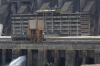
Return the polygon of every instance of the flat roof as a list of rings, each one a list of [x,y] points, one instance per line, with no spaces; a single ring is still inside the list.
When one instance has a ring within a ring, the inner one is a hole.
[[[100,36],[63,36],[65,37],[57,36],[53,37],[55,36],[48,36],[44,38],[63,38],[61,39],[66,38],[66,39],[69,38],[85,38],[83,39],[88,38],[100,38]]]
[[[38,10],[35,12],[40,13],[52,12],[55,12],[55,10]]]
[[[11,36],[0,36],[0,38],[11,38]]]
[[[100,64],[83,64],[85,65],[80,65],[83,66],[100,66]]]
[[[100,36],[63,36],[65,37],[59,36],[46,36],[43,38],[100,38]],[[0,38],[10,38],[11,40],[11,36],[0,36]]]

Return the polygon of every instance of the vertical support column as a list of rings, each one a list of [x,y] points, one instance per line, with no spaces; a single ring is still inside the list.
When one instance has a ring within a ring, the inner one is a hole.
[[[17,12],[14,2],[13,4],[12,2],[11,7],[12,14],[16,14],[16,10]]]
[[[65,53],[66,51],[65,58],[65,66],[74,66],[75,58],[75,51],[71,50],[66,50]]]
[[[47,32],[48,34],[48,30],[47,27],[48,29],[47,24],[47,19],[46,15],[47,17],[46,13],[43,13],[44,24],[45,28],[44,26],[44,32]]]
[[[39,42],[42,42],[43,40],[43,30],[39,30]]]
[[[53,11],[52,13],[52,34],[54,31],[54,27],[53,16]]]
[[[27,54],[28,52],[27,57],[27,66],[32,66],[32,50],[30,49],[28,49],[28,50]]]
[[[62,31],[62,22],[61,17],[62,19],[61,13],[60,16],[60,34]]]
[[[43,66],[44,62],[43,57],[43,51],[44,50],[40,49],[38,51],[38,66]]]
[[[12,49],[12,59],[18,58],[20,55],[20,49]]]
[[[60,53],[56,50],[53,52],[55,53],[54,58],[54,66],[58,66],[59,54]]]
[[[95,61],[94,59],[95,63],[95,64],[99,64],[100,62],[100,50],[95,50]]]
[[[86,64],[86,57],[87,53],[86,50],[83,50],[83,60],[82,64]]]
[[[87,0],[80,0],[80,10],[81,12],[84,7],[86,2],[86,1]]]
[[[36,30],[36,42],[39,42],[39,30]]]
[[[18,0],[17,5],[17,6],[19,10],[21,6],[21,2],[19,1]]]
[[[47,59],[47,50],[43,50],[44,55],[43,56],[43,60],[46,61]]]
[[[5,60],[6,53],[6,49],[2,49],[2,63],[5,64],[6,63]]]
[[[0,7],[2,7],[2,0],[0,0]]]
[[[64,0],[58,0],[58,7],[62,7],[64,2]]]
[[[41,4],[45,1],[43,0],[37,0],[37,9],[38,9],[43,5]]]
[[[45,63],[43,62],[46,61],[46,50],[40,49],[38,49],[38,66],[44,66]]]

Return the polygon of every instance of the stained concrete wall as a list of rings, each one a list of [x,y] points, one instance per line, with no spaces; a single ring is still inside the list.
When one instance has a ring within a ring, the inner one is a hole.
[[[81,62],[76,60],[80,58],[76,58],[75,60],[76,55],[75,57],[76,53],[75,55],[75,50],[62,50],[66,52],[63,53],[61,54],[65,54],[65,61],[65,66],[74,66],[77,64],[75,63],[79,63]],[[94,58],[94,60],[95,58],[94,63],[100,63],[100,59],[99,54],[100,56],[100,51],[96,51],[94,52],[93,50],[89,51],[90,50],[84,50],[80,52],[78,49],[79,53],[79,55],[82,59],[82,63],[80,64],[86,64],[87,54],[89,57],[89,53],[90,54],[93,54],[91,55],[95,54]],[[43,66],[46,64],[43,62],[47,60],[47,50],[43,49],[35,49],[38,50],[38,59],[37,57],[38,62],[37,62],[36,66]],[[54,59],[54,66],[58,66],[60,62],[59,59],[60,61],[60,54],[61,56],[60,52],[62,51],[58,50],[51,50],[50,49],[51,53],[55,53],[52,55]],[[32,50],[35,51],[32,49],[26,49],[27,51],[27,64],[26,62],[27,66],[32,66],[33,63],[32,58]],[[20,56],[21,53],[20,53],[22,49],[12,49],[12,59],[14,59]],[[5,55],[6,57],[6,49],[2,49],[2,63],[5,64],[6,63],[6,59],[5,61],[6,58]],[[90,56],[90,57],[94,57],[92,56]],[[61,55],[63,56],[64,56],[64,55]],[[78,62],[75,62],[76,61]]]
[[[41,5],[43,4],[44,0],[37,0],[37,9],[40,9]]]
[[[61,7],[63,6],[64,2],[64,0],[58,0],[58,7],[62,8]]]

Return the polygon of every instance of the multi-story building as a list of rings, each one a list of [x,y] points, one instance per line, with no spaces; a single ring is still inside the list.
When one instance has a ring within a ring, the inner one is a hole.
[[[78,13],[74,14],[76,13],[73,13],[69,14],[60,14],[62,15],[58,14],[54,14],[50,16],[51,15],[45,15],[45,19],[44,17],[45,23],[45,34],[54,34],[52,33],[60,35],[73,36],[77,36],[81,35],[79,36],[86,35],[91,35],[90,28],[91,30],[90,26],[91,28],[90,23],[91,25],[91,19],[88,17],[90,17],[88,13],[87,14],[85,13]],[[29,35],[28,31],[28,20],[36,19],[36,17],[39,18],[43,18],[43,15],[24,15],[20,14],[22,15],[13,15],[12,18],[12,26],[13,34],[12,32],[13,36],[15,34],[25,35],[23,34]],[[26,34],[27,32],[28,34]]]
[[[22,37],[26,38],[24,37],[28,38],[29,37],[28,26],[28,20],[36,19],[41,18],[43,18],[45,22],[45,29],[44,34],[47,35],[49,34],[50,35],[54,34],[60,36],[85,36],[94,35],[95,29],[94,31],[95,27],[95,13],[96,9],[95,5],[95,1],[88,1],[85,6],[82,12],[75,12],[74,14],[73,9],[74,9],[73,6],[73,2],[75,1],[66,1],[59,12],[61,13],[56,13],[56,12],[58,9],[59,8],[55,9],[48,9],[49,5],[49,3],[44,3],[39,10],[37,10],[35,14],[14,14],[10,17],[12,17],[12,37]],[[68,7],[65,6],[67,5]]]
[[[4,1],[0,0],[0,3],[3,5],[0,5],[1,8],[0,13],[2,17],[2,14],[4,18],[2,19],[0,19],[1,20],[1,24],[3,24],[5,30],[3,31],[3,35],[12,35],[8,33],[12,32],[11,31],[10,27],[12,26],[10,25],[8,26],[4,24],[8,23],[6,24],[11,24],[12,21],[10,21],[10,15],[15,16],[15,15],[19,16],[23,14],[23,15],[25,14],[27,18],[28,16],[26,15],[30,15],[28,14],[35,16],[32,18],[36,17],[36,12],[39,12],[42,10],[41,15],[38,13],[37,16],[41,16],[42,19],[43,17],[45,21],[45,33],[49,34],[51,33],[55,33],[55,34],[71,36],[80,35],[80,36],[83,35],[94,35],[94,31],[95,28],[96,31],[97,33],[97,28],[99,27],[95,26],[98,22],[98,18],[97,15],[98,13],[96,8],[96,4],[94,4],[98,1],[94,0],[87,0],[89,1],[83,0],[41,0],[43,1],[39,0],[10,0]],[[80,25],[80,23],[84,23],[88,22],[87,29],[88,27],[88,32],[86,29],[86,31],[82,29],[82,30],[77,27],[79,27],[83,24]],[[61,14],[56,14],[53,12],[58,10],[59,8],[61,12]],[[46,10],[54,10],[54,11],[49,13],[49,14],[44,11]],[[82,16],[83,14],[87,14],[86,16]],[[19,20],[20,22],[22,18],[19,18]],[[16,22],[16,18],[12,18],[15,19]],[[85,20],[86,17],[86,22]],[[75,27],[74,29],[72,28]],[[30,19],[29,17],[28,19]],[[76,28],[75,26],[76,24]],[[96,35],[97,35],[96,33],[95,34]],[[26,20],[27,22],[27,19]],[[82,22],[83,21],[85,22]],[[88,26],[89,25],[91,26]],[[99,32],[99,29],[98,30]]]

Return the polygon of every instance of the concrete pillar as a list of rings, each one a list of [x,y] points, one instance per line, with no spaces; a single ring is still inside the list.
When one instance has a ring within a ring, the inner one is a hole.
[[[11,8],[12,14],[16,14],[16,10],[15,5],[16,4],[12,3]]]
[[[54,56],[54,66],[58,66],[59,58],[59,51],[55,50],[54,53],[55,53]]]
[[[85,50],[84,49],[82,55],[83,59],[82,64],[86,64],[86,59],[87,51]]]
[[[82,11],[85,5],[86,1],[87,0],[80,0],[80,11]]]
[[[66,53],[65,56],[65,66],[74,66],[75,58],[75,51],[71,50],[66,50],[65,53]]]
[[[99,64],[100,62],[100,50],[95,50],[95,58],[94,62],[95,64]]]
[[[58,0],[58,7],[62,8],[61,7],[63,6],[64,2],[64,0]]]
[[[4,49],[2,49],[2,64],[3,64],[7,63],[5,61],[6,56],[5,58],[6,54],[6,50]]]
[[[40,49],[38,51],[38,66],[43,66],[44,62],[43,57],[43,51],[44,50]]]
[[[0,8],[2,5],[2,0],[0,0]]]
[[[45,0],[37,0],[37,9],[40,9],[44,1]]]
[[[21,2],[19,1],[18,0],[17,5],[18,10],[19,10],[21,6]]]
[[[12,60],[18,58],[20,55],[20,49],[12,49]]]
[[[35,8],[34,3],[35,2],[31,2],[30,9],[31,13],[35,12],[34,11],[34,6]]]
[[[44,66],[45,62],[43,62],[47,60],[46,57],[46,50],[40,49],[38,49],[38,66]]]
[[[47,60],[47,50],[44,50],[43,53],[44,53],[43,57],[45,57],[43,59],[44,61]]]
[[[27,66],[32,66],[32,50],[28,49],[27,60]]]

